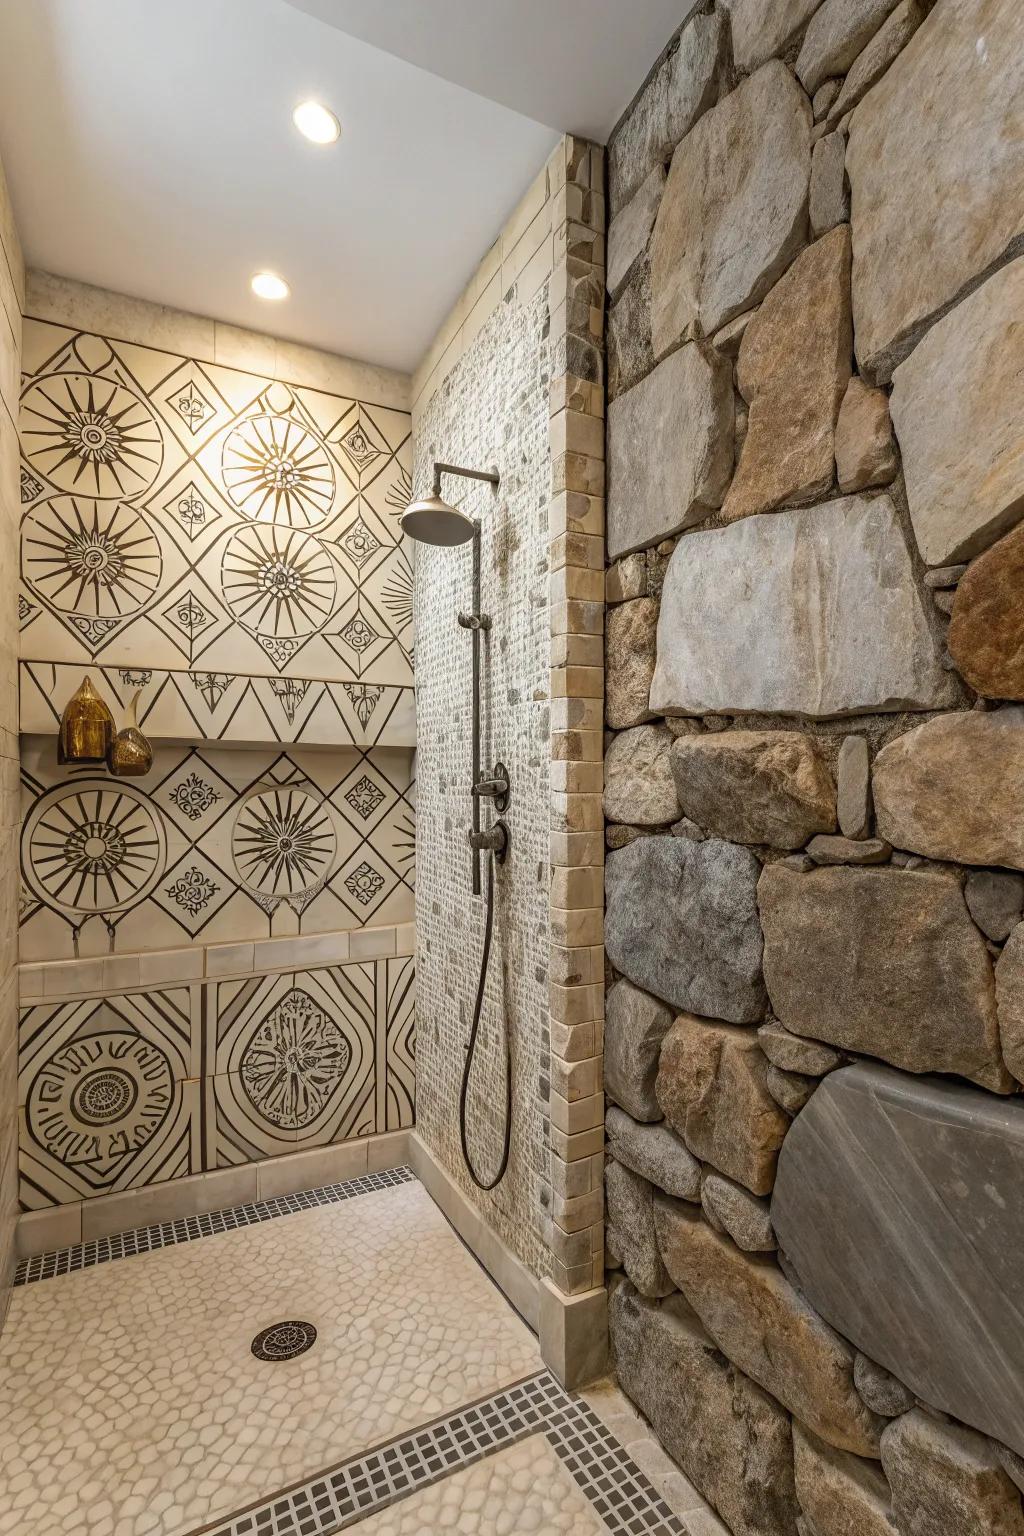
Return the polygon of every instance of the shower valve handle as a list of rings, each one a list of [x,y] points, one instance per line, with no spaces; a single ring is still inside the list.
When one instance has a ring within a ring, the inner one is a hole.
[[[486,614],[471,614],[459,613],[458,622],[461,627],[473,631],[490,631],[492,622],[490,616]]]
[[[471,794],[476,797],[488,798],[496,800],[508,795],[510,787],[507,777],[482,778],[472,786]]]

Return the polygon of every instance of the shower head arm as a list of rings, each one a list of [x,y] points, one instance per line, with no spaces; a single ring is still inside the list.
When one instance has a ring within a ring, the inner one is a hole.
[[[500,477],[496,468],[486,471],[479,471],[441,462],[434,461],[433,495],[440,498],[441,490],[441,477],[446,474],[486,482],[496,487],[500,482]]]

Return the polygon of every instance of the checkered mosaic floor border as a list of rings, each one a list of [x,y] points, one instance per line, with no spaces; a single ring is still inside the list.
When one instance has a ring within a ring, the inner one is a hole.
[[[338,1202],[414,1180],[412,1170],[405,1166],[318,1188],[132,1230],[24,1259],[17,1265],[13,1285],[19,1286],[68,1274],[99,1264],[140,1254],[257,1224],[271,1219]]]
[[[638,1466],[588,1405],[567,1393],[550,1373],[544,1371],[479,1403],[307,1481],[221,1523],[202,1528],[202,1536],[322,1536],[353,1527],[372,1514],[480,1460],[540,1431],[545,1436],[612,1536],[686,1536],[685,1529]]]

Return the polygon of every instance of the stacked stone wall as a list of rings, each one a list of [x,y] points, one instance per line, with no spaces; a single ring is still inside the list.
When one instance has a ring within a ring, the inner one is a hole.
[[[1024,406],[1024,11],[1016,0],[716,0],[688,22],[609,144],[606,660],[606,1235],[612,1344],[620,1383],[735,1536],[1024,1536],[1024,1205]]]

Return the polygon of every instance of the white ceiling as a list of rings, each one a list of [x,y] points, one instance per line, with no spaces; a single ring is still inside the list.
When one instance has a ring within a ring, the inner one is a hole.
[[[395,368],[411,370],[562,130],[604,138],[691,5],[685,0],[629,0],[626,25],[622,0],[0,0],[0,146],[28,264],[55,273]],[[290,124],[292,106],[308,96],[330,104],[343,123],[341,143],[326,149],[307,144]],[[280,306],[262,303],[247,290],[251,273],[266,266],[287,277],[293,296]]]

